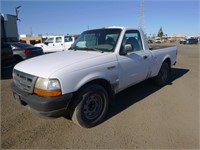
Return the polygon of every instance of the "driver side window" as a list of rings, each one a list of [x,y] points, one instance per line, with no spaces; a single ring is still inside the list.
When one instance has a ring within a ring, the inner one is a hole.
[[[128,45],[129,46],[129,50],[127,51],[128,53],[131,52],[139,51],[143,50],[141,39],[140,34],[137,30],[130,30],[126,31],[126,32],[124,36],[121,48],[122,51],[125,47],[126,46]]]
[[[48,43],[53,43],[54,42],[54,38],[50,38],[45,41]]]

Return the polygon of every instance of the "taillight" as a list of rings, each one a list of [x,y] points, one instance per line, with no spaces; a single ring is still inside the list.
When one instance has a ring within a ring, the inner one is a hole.
[[[32,51],[30,50],[22,50],[23,53],[26,54],[30,53]]]

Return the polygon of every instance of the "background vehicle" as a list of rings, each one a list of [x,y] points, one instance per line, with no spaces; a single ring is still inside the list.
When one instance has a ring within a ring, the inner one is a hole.
[[[185,44],[198,44],[198,39],[196,38],[188,38],[190,39],[186,39],[186,43],[182,43]]]
[[[68,50],[71,46],[71,44],[73,44],[75,40],[75,37],[71,36],[51,36],[53,37],[49,37],[44,43],[41,43],[35,44],[35,46],[40,47],[42,47],[44,53],[48,53],[61,51]]]
[[[10,42],[9,44],[11,45],[15,59],[16,59],[16,62],[20,62],[20,61],[34,57],[41,55],[43,55],[43,51],[42,48],[33,46],[33,45],[28,44],[24,43],[16,42]]]
[[[162,42],[160,37],[155,37],[155,38],[154,42],[157,43],[161,43]]]
[[[153,39],[148,39],[148,43],[151,44],[154,42]]]
[[[180,40],[179,43],[182,44],[186,43],[186,39],[184,38]]]
[[[15,59],[14,58],[12,49],[10,45],[6,43],[1,43],[1,68],[11,67],[14,66],[15,62]]]
[[[181,40],[180,43],[181,44],[198,44],[198,38],[190,37],[191,38],[186,38]]]
[[[13,81],[12,88],[15,98],[23,105],[28,105],[32,111],[44,116],[53,117],[66,116],[74,121],[74,123],[87,128],[92,127],[100,123],[105,116],[107,112],[109,104],[113,103],[114,95],[127,88],[149,78],[154,78],[155,83],[160,86],[163,86],[167,84],[169,80],[172,66],[176,63],[177,51],[176,47],[164,46],[152,47],[150,51],[145,35],[142,30],[138,29],[123,27],[108,27],[105,28],[89,30],[82,33],[68,51],[46,55],[40,57],[27,60],[16,65],[13,71]]]

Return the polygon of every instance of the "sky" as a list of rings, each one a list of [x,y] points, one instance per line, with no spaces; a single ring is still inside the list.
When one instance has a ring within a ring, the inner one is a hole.
[[[22,20],[17,22],[19,34],[31,34],[31,32],[34,34],[50,35],[69,34],[79,34],[85,30],[89,29],[105,27],[110,26],[126,26],[135,28],[140,25],[141,16],[143,16],[142,22],[145,33],[149,36],[157,35],[158,31],[162,27],[163,32],[169,36],[176,34],[193,35],[200,34],[200,0],[144,0],[144,8],[143,15],[141,15],[140,7],[141,1],[139,0],[69,0],[2,0],[1,3],[1,13],[10,14],[15,15],[15,8],[18,6],[22,6],[19,9],[19,19]]]

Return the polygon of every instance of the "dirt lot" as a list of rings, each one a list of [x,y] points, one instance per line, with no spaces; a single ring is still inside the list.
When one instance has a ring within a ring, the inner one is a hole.
[[[130,88],[117,95],[116,100],[116,105],[110,108],[108,115],[103,123],[91,129],[84,129],[63,118],[55,119],[45,119],[34,115],[14,101],[12,94],[10,85],[12,81],[10,71],[10,70],[3,71],[1,82],[1,149],[34,149],[36,148],[45,149],[54,148],[52,149],[65,148],[75,149],[82,148],[100,149],[110,148],[114,149],[143,148],[160,149],[162,148],[173,149],[177,148],[182,149],[196,149],[200,148],[199,115],[199,110],[200,106],[199,99],[199,52],[200,50],[197,45],[181,45],[177,44],[178,50],[178,55],[177,64],[173,69],[171,83],[163,88],[159,88],[153,85],[151,81],[146,81]]]

